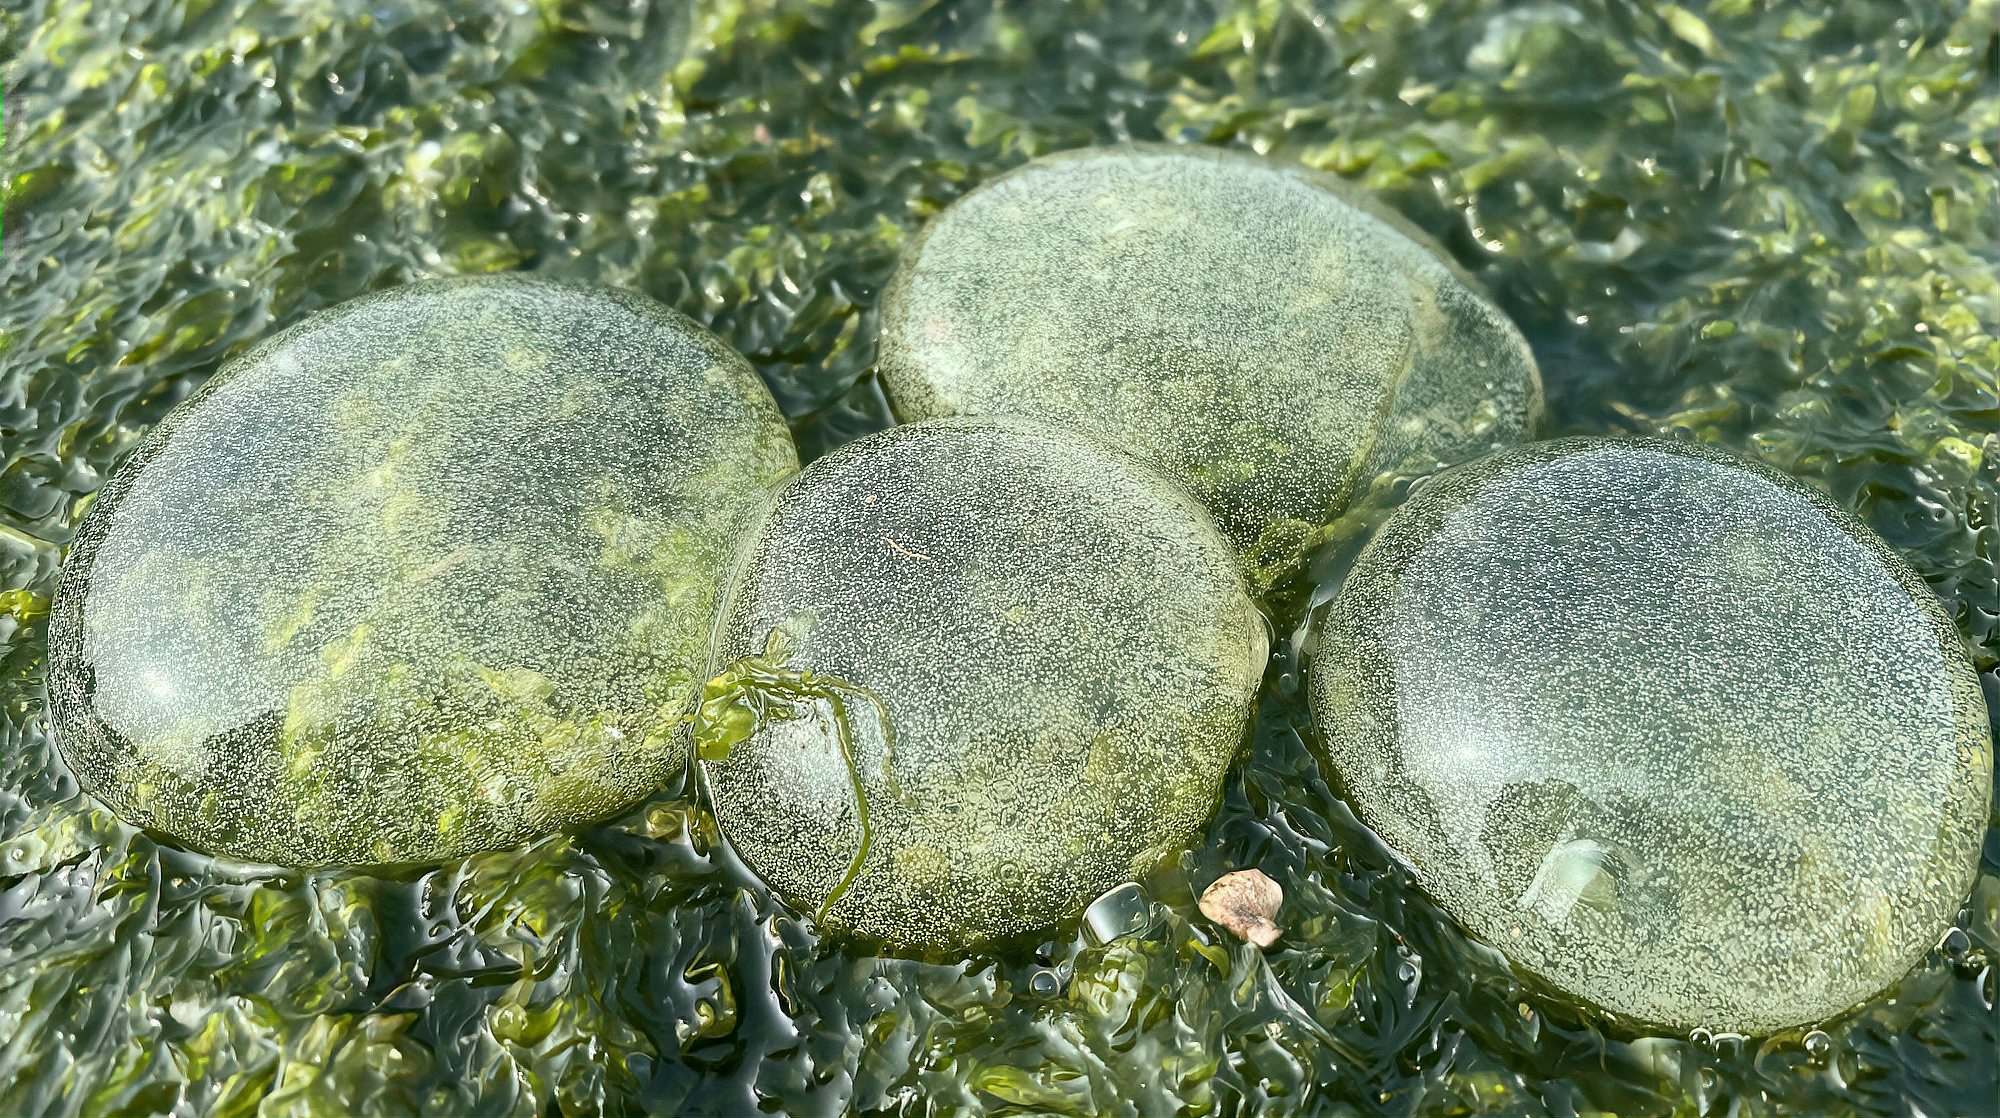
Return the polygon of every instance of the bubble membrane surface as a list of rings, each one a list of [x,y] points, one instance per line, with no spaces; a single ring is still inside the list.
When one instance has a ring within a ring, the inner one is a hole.
[[[691,321],[639,295],[510,277],[416,283],[352,301],[304,320],[245,354],[172,412],[97,497],[71,551],[50,622],[48,688],[61,752],[86,785],[120,815],[203,851],[286,865],[420,861],[512,845],[542,832],[607,816],[655,791],[686,759],[685,715],[704,662],[715,593],[744,512],[797,463],[783,419],[748,363]]]
[[[1042,929],[1077,915],[1093,897],[1195,841],[1220,798],[1223,776],[1239,747],[1268,652],[1265,622],[1247,596],[1231,550],[1199,505],[1177,486],[1124,454],[1067,432],[1005,420],[940,420],[894,428],[819,459],[783,489],[769,518],[752,533],[717,630],[719,664],[755,659],[758,682],[709,688],[696,741],[728,737],[727,753],[703,756],[721,829],[758,874],[795,903],[860,936],[912,949],[945,951]]]
[[[958,414],[1007,414],[1072,425],[1131,451],[1188,486],[1240,548],[1262,551],[1337,517],[1359,485],[1387,469],[1429,469],[1516,442],[1532,430],[1542,407],[1535,361],[1514,326],[1410,224],[1337,176],[1251,155],[1201,147],[1148,144],[1080,149],[1038,159],[976,188],[945,210],[907,248],[882,300],[881,373],[902,419]]]
[[[1961,639],[1928,587],[1881,540],[1822,495],[1775,471],[1713,450],[1669,442],[1575,438],[1508,450],[1433,480],[1398,510],[1365,551],[1316,629],[1310,693],[1324,751],[1363,819],[1415,865],[1427,890],[1469,930],[1553,985],[1627,1018],[1672,1028],[1764,1033],[1830,1018],[1899,979],[1943,935],[1973,882],[1993,763],[1983,696]]]

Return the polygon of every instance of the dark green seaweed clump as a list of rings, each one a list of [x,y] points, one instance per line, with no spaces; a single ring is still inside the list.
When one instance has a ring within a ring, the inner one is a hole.
[[[1094,923],[1116,939],[1058,930],[1039,951],[950,965],[876,960],[819,941],[725,857],[701,813],[661,800],[599,827],[423,872],[261,874],[176,853],[91,805],[55,760],[42,705],[45,618],[61,551],[114,463],[229,356],[316,308],[424,275],[518,269],[642,290],[711,328],[764,375],[808,459],[888,422],[872,367],[877,296],[907,238],[956,197],[1037,155],[1126,139],[1217,144],[1336,173],[1376,194],[1441,243],[1524,331],[1544,376],[1551,433],[1678,433],[1753,456],[1826,490],[1910,560],[1969,640],[1991,707],[2000,708],[2000,318],[1993,143],[2000,110],[1992,0],[1806,6],[1763,2],[1098,0],[1069,4],[705,0],[665,3],[381,0],[371,4],[31,0],[0,6],[6,130],[0,296],[0,922],[0,1111],[57,1114],[180,1110],[221,1114],[957,1111],[1103,1113],[1983,1113],[1998,1093],[1992,958],[2000,948],[2000,848],[1991,819],[1968,910],[1898,987],[1821,1030],[1754,1041],[1635,1036],[1558,997],[1541,997],[1440,914],[1329,788],[1304,746],[1298,664],[1280,640],[1247,749],[1200,844]],[[1268,953],[1217,937],[1194,898],[1219,873],[1252,865],[1284,886],[1284,935]],[[1287,625],[1317,591],[1302,580],[1274,592]]]

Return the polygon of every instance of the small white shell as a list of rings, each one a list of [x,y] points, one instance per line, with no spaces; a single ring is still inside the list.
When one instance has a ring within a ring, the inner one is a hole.
[[[1282,930],[1274,919],[1283,902],[1283,890],[1279,884],[1259,869],[1251,868],[1227,873],[1218,878],[1204,891],[1199,900],[1200,911],[1211,920],[1240,938],[1261,948],[1268,948],[1280,937]]]

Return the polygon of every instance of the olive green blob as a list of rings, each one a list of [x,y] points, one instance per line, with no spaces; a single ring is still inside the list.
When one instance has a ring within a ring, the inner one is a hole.
[[[1309,688],[1326,755],[1366,822],[1415,864],[1423,884],[1454,917],[1528,971],[1617,1015],[1660,1026],[1762,1033],[1823,1020],[1877,994],[1938,943],[1972,884],[1990,792],[1991,745],[1982,691],[1959,635],[1926,585],[1874,534],[1819,493],[1769,468],[1688,444],[1574,438],[1502,452],[1423,486],[1371,542],[1322,620],[1315,639]]]
[[[69,556],[50,625],[49,693],[61,751],[86,785],[122,816],[203,851],[288,865],[421,861],[512,845],[550,829],[603,817],[640,800],[685,762],[688,712],[705,659],[714,602],[734,540],[763,489],[798,468],[788,429],[748,363],[692,322],[638,295],[512,277],[414,283],[326,310],[260,344],[173,411],[95,500]]]
[[[1017,421],[942,420],[890,429],[816,462],[778,493],[770,517],[748,538],[717,628],[717,674],[706,690],[695,735],[718,820],[731,843],[775,890],[838,928],[902,948],[948,950],[1043,929],[1076,915],[1093,896],[1194,841],[1217,804],[1224,775],[1241,741],[1267,653],[1266,624],[1246,594],[1229,544],[1185,491],[1124,454],[1075,435]]]
[[[883,297],[880,371],[904,420],[954,414],[1010,414],[1076,426],[1130,451],[1191,488],[1238,547],[1260,558],[1279,558],[1310,530],[1336,519],[1358,487],[1383,471],[1431,469],[1519,441],[1533,428],[1541,408],[1537,368],[1519,332],[1422,235],[1330,174],[1211,148],[1131,145],[1072,151],[1032,162],[959,198],[911,243]]]

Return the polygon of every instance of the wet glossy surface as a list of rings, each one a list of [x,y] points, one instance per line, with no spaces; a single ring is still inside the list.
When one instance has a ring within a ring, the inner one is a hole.
[[[1374,537],[1316,628],[1311,691],[1325,751],[1364,820],[1413,863],[1423,884],[1469,930],[1561,989],[1627,1017],[1677,1030],[1764,1032],[1826,1019],[1889,986],[1944,935],[1972,882],[1993,777],[1986,708],[1963,642],[1927,587],[1875,535],[1793,480],[1715,452],[1667,443],[1569,439],[1502,453],[1427,482]]]
[[[1240,744],[1268,654],[1266,623],[1246,595],[1230,548],[1202,509],[1178,486],[1122,453],[1060,430],[1005,420],[940,420],[895,428],[818,460],[783,490],[768,521],[752,532],[718,626],[717,665],[758,657],[735,691],[709,686],[696,736],[721,830],[756,872],[804,910],[870,939],[931,952],[1049,931],[1103,891],[1177,857],[1205,827]]]
[[[705,663],[712,606],[735,535],[766,487],[797,467],[778,410],[748,364],[696,325],[643,297],[516,277],[404,286],[326,311],[259,346],[169,416],[96,499],[67,560],[51,619],[49,689],[58,743],[82,782],[125,817],[199,850],[288,865],[429,860],[499,847],[618,812],[676,780],[686,756],[685,717]]]
[[[1356,489],[1383,470],[1428,470],[1518,441],[1540,417],[1540,388],[1532,356],[1514,326],[1403,221],[1336,176],[1280,161],[1207,148],[1130,145],[1070,151],[1038,160],[965,195],[925,228],[906,250],[882,300],[881,372],[899,415],[906,420],[953,414],[1004,414],[1073,425],[1131,451],[1190,487],[1240,548],[1268,555],[1338,516]]]
[[[273,873],[182,855],[95,806],[54,757],[41,694],[46,605],[83,500],[161,416],[246,345],[318,308],[422,275],[510,268],[631,287],[693,317],[747,356],[774,392],[808,460],[889,422],[874,364],[875,305],[903,244],[951,200],[1040,154],[1127,139],[1224,145],[1339,173],[1409,216],[1476,277],[1534,346],[1556,433],[1689,432],[1822,484],[1911,561],[1971,640],[1990,700],[2000,707],[2000,409],[1990,4],[1943,0],[1827,6],[1618,2],[1106,0],[1094,5],[766,0],[500,2],[372,0],[362,21],[347,4],[30,0],[0,7],[8,43],[5,236],[0,275],[0,1036],[0,1110],[67,1115],[174,1109],[222,1115],[1035,1111],[1080,1114],[1972,1114],[2000,1095],[1992,957],[2000,947],[2000,838],[1992,828],[1960,928],[1891,991],[1837,1021],[1756,1041],[1632,1031],[1528,983],[1444,916],[1330,789],[1300,737],[1307,720],[1292,638],[1279,639],[1247,750],[1195,852],[1141,884],[1108,943],[1064,927],[1036,950],[933,966],[854,953],[763,892],[685,800],[658,800],[597,827],[425,871]],[[1227,944],[1196,907],[1208,883],[1250,866],[1282,885],[1285,934],[1269,953]],[[1328,571],[1279,589],[1280,633],[1289,633]]]

